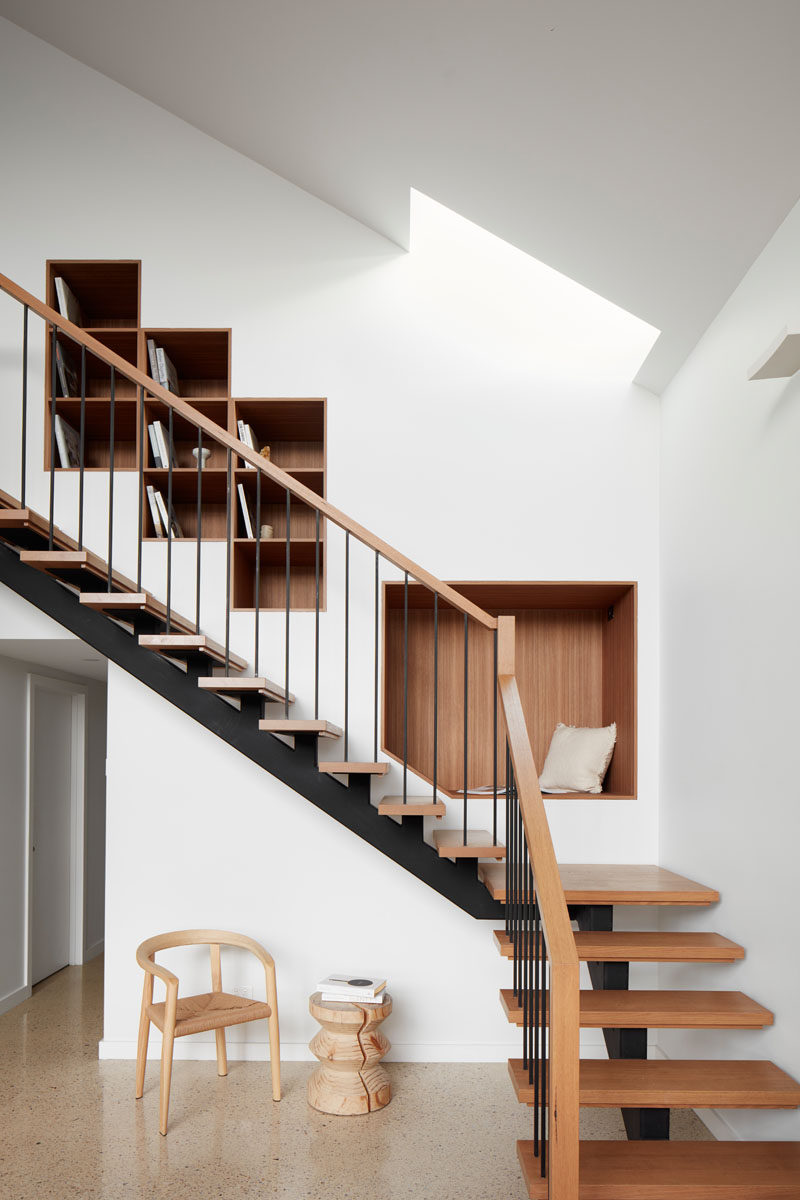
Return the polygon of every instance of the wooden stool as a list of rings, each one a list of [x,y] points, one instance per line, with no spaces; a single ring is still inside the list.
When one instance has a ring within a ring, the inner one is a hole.
[[[347,1002],[323,1002],[318,991],[309,998],[309,1011],[323,1027],[310,1042],[310,1048],[321,1064],[313,1073],[308,1082],[308,1103],[319,1111],[339,1115],[361,1115],[384,1107],[391,1101],[391,1084],[381,1061],[390,1048],[389,1040],[376,1029],[392,1010],[392,999],[387,993],[381,1005],[360,1005]]]

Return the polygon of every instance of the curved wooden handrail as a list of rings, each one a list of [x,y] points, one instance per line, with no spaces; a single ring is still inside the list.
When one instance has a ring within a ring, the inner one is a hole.
[[[488,629],[497,628],[497,619],[466,598],[305,486],[241,442],[226,430],[195,409],[187,401],[165,389],[153,379],[125,360],[4,275],[0,273],[0,289],[67,335],[117,372],[188,420],[211,437],[320,514],[392,563],[396,567],[436,593],[449,605],[467,615]]]
[[[515,673],[515,618],[502,616],[498,620],[498,688],[504,716],[525,837],[533,873],[535,890],[550,963],[549,1068],[550,1107],[548,1193],[550,1200],[577,1200],[579,1172],[579,1132],[580,986],[578,956],[521,701]]]

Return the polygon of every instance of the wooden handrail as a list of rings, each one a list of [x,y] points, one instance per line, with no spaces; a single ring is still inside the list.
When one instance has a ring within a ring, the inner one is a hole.
[[[533,873],[535,890],[550,962],[549,1099],[549,1200],[577,1200],[579,1160],[579,1069],[580,1047],[579,1007],[579,961],[515,674],[515,618],[502,616],[498,620],[498,686],[508,738],[524,832]]]
[[[264,458],[200,412],[184,399],[164,389],[161,385],[4,275],[0,274],[0,289],[67,335],[117,372],[188,420],[215,440],[336,525],[349,533],[398,568],[439,595],[450,606],[466,614],[488,629],[497,629],[497,619],[464,597],[454,589],[427,571],[288,474]]]

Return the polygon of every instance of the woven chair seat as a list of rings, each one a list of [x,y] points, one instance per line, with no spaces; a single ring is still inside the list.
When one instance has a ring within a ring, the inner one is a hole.
[[[175,1037],[193,1034],[269,1017],[272,1011],[266,1002],[256,1001],[223,992],[212,992],[178,999],[175,1032]],[[150,1019],[163,1034],[166,1003],[149,1004],[147,1011]]]

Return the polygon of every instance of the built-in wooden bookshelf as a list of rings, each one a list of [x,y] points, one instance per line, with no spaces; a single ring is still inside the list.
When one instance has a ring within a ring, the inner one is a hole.
[[[517,680],[537,766],[541,770],[557,722],[595,728],[617,722],[617,742],[604,784],[603,795],[616,798],[636,797],[637,691],[636,584],[631,582],[474,582],[449,585],[491,614],[516,617]],[[438,614],[438,732],[437,783],[440,790],[453,798],[463,789],[464,734],[464,616],[440,602]],[[432,592],[418,584],[409,585],[408,646],[408,764],[424,778],[432,782],[434,711],[434,629]],[[492,632],[470,622],[468,642],[468,788],[481,789],[493,782],[494,641]],[[402,762],[403,714],[404,584],[385,583],[384,614],[383,749]],[[504,787],[505,746],[500,732],[498,748],[499,783]]]
[[[240,419],[250,427],[258,449],[269,445],[271,460],[317,494],[325,496],[326,438],[326,402],[322,398],[231,397],[231,331],[227,329],[171,328],[141,325],[141,263],[136,260],[49,260],[46,268],[46,302],[58,309],[55,278],[63,277],[80,305],[83,329],[146,374],[151,374],[147,343],[150,338],[167,353],[177,373],[180,395],[211,420],[237,437]],[[259,607],[265,610],[283,608],[286,594],[286,491],[262,477],[260,520],[256,515],[256,472],[235,456],[232,462],[232,607],[247,610],[255,607],[256,537],[247,537],[236,484],[243,485],[257,524],[272,526],[273,538],[261,540]],[[115,380],[115,470],[142,470],[143,487],[154,486],[167,498],[169,470],[155,465],[147,429],[157,419],[168,430],[170,409],[157,398],[144,393],[144,444],[139,444],[139,400],[135,386],[117,374]],[[194,540],[198,532],[198,469],[193,450],[198,444],[197,429],[183,417],[173,414],[172,508],[185,538]],[[86,355],[85,464],[88,470],[109,470],[111,372],[98,357]],[[316,601],[316,525],[314,509],[298,501],[291,501],[290,586],[292,609],[313,609]],[[202,540],[227,539],[227,450],[204,434],[202,447],[211,451],[203,469],[200,514]],[[49,336],[46,345],[44,465],[50,470],[52,348]],[[57,383],[56,410],[76,431],[80,425],[81,395],[63,397]],[[319,554],[320,604],[324,608],[325,553],[324,525],[321,521]],[[80,381],[80,353],[60,336],[60,345]],[[145,540],[157,540],[146,497],[143,507]],[[56,456],[57,471],[77,470],[60,466]]]

